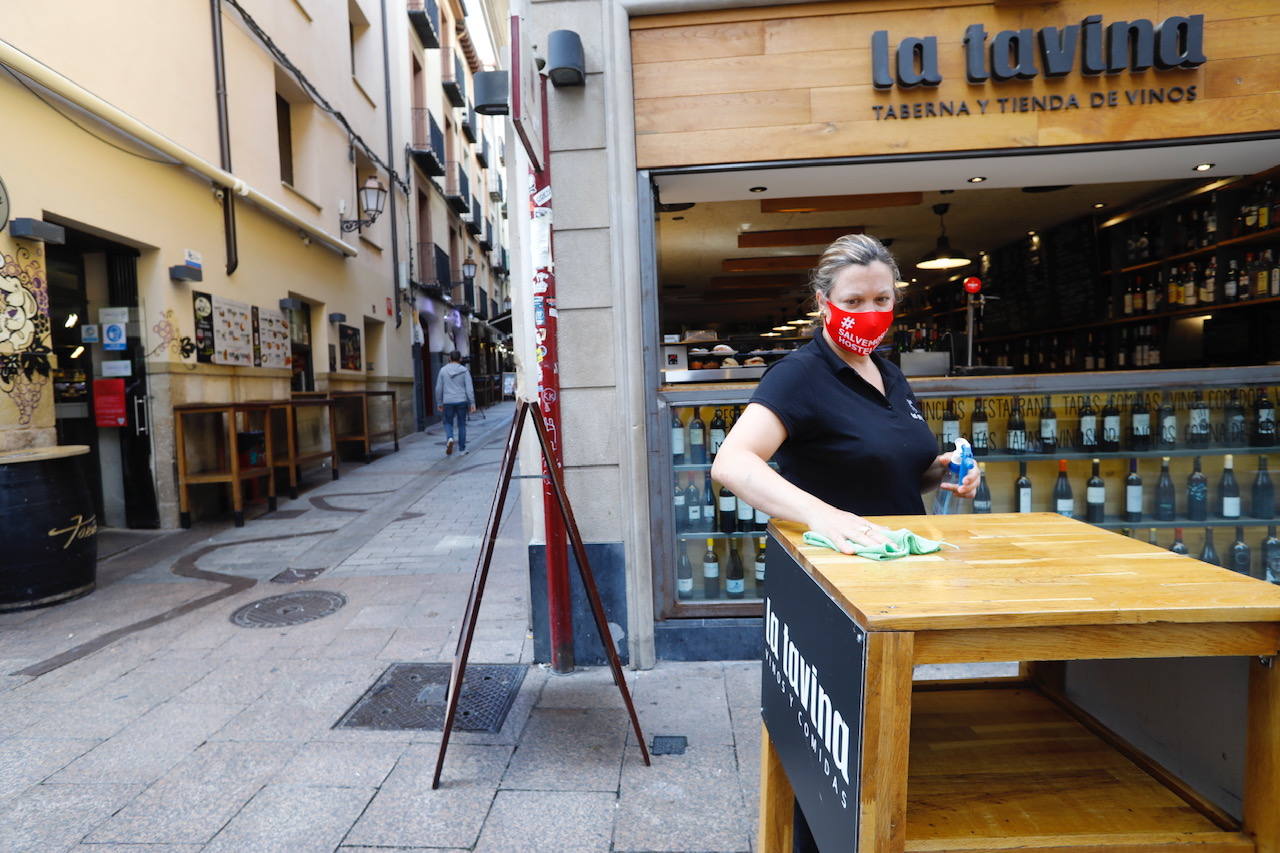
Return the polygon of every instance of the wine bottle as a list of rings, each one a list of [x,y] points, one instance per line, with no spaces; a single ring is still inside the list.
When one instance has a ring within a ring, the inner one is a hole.
[[[1026,451],[1026,425],[1021,409],[1021,401],[1019,397],[1014,397],[1013,407],[1008,420],[1007,429],[1007,443],[1008,451],[1012,454],[1019,454]]]
[[[754,511],[754,522],[753,526],[754,530],[762,532],[766,530],[770,517],[765,511],[757,506]]]
[[[990,448],[990,437],[988,417],[985,410],[983,398],[977,398],[973,415],[971,419],[971,432],[973,452],[977,456],[988,455]]]
[[[1247,429],[1245,409],[1240,399],[1238,389],[1231,389],[1230,397],[1225,409],[1224,424],[1226,436],[1226,445],[1232,447],[1243,447],[1247,442]]]
[[[1092,460],[1092,473],[1086,485],[1086,520],[1091,523],[1100,524],[1105,521],[1105,505],[1106,501],[1105,484],[1100,475],[1100,460],[1096,458]]]
[[[1098,447],[1098,425],[1097,414],[1090,400],[1087,396],[1080,409],[1079,418],[1080,448],[1083,452],[1096,452]]]
[[[1130,448],[1136,452],[1144,452],[1151,449],[1151,417],[1144,393],[1138,393],[1130,413]]]
[[[1027,465],[1026,461],[1019,461],[1019,476],[1015,482],[1015,511],[1022,513],[1032,513],[1032,485],[1027,473]]]
[[[1234,258],[1229,260],[1223,284],[1223,301],[1228,302],[1232,302],[1236,301],[1238,294],[1238,275],[1237,262]]]
[[[985,464],[979,464],[980,480],[973,499],[973,513],[990,513],[992,509],[992,504],[991,495],[987,483],[985,471]]]
[[[1176,514],[1176,497],[1175,488],[1170,473],[1170,457],[1162,457],[1161,472],[1157,484],[1155,494],[1155,516],[1157,520],[1170,521],[1174,519]]]
[[[1103,452],[1115,452],[1119,450],[1120,440],[1121,419],[1119,410],[1114,401],[1114,395],[1110,395],[1102,411],[1102,429],[1100,447]]]
[[[709,472],[704,475],[704,483],[702,495],[701,532],[713,532],[716,528],[717,496],[712,484]]]
[[[1205,270],[1204,276],[1201,282],[1199,294],[1199,302],[1203,304],[1211,304],[1217,301],[1216,285],[1217,277],[1216,257],[1211,257],[1209,262]]]
[[[678,475],[674,482],[673,503],[673,512],[675,529],[678,532],[684,531],[687,527],[688,517],[686,506],[686,492],[680,485]]]
[[[686,530],[699,533],[702,529],[702,499],[696,484],[691,480],[685,492],[685,508],[687,512],[687,521]]]
[[[1212,529],[1211,527],[1204,527],[1205,536],[1204,543],[1199,559],[1204,562],[1214,565],[1220,566],[1221,564],[1215,546],[1214,548]]]
[[[744,597],[745,591],[745,578],[743,562],[739,551],[732,540],[727,545],[729,561],[726,577],[726,597],[732,599],[740,599]]]
[[[1172,553],[1188,555],[1189,551],[1183,540],[1183,528],[1179,527],[1175,529],[1175,539],[1169,549]]]
[[[1246,576],[1251,576],[1251,550],[1244,540],[1244,528],[1237,526],[1236,531],[1236,538],[1228,551],[1228,561],[1226,567]]]
[[[1155,528],[1149,528],[1149,543],[1154,547],[1159,547],[1157,529]]]
[[[1057,418],[1056,413],[1052,406],[1050,395],[1045,395],[1041,410],[1039,415],[1040,449],[1042,453],[1055,453],[1058,447],[1057,434]]]
[[[705,424],[700,417],[699,410],[695,407],[693,411],[693,416],[689,423],[689,440],[688,444],[689,464],[701,465],[707,463],[706,430]]]
[[[723,484],[719,491],[719,531],[726,534],[731,534],[737,531],[737,499]]]
[[[678,598],[685,599],[691,598],[693,594],[693,575],[691,562],[684,548],[684,543],[680,542],[681,547],[677,570],[677,592]]]
[[[766,540],[761,537],[755,556],[755,560],[754,569],[757,594],[763,597],[763,589],[765,584],[766,574]]]
[[[1280,538],[1277,538],[1277,525],[1268,525],[1266,538],[1261,542],[1261,561],[1265,580],[1274,584],[1280,584]]]
[[[709,599],[715,599],[719,597],[720,564],[714,549],[714,539],[705,539],[707,548],[703,556],[704,598]]]
[[[717,408],[710,423],[709,444],[708,450],[710,459],[714,460],[727,434],[726,425],[723,414],[723,410]]]
[[[953,398],[948,398],[942,418],[942,447],[944,452],[949,452],[955,450],[955,439],[959,436],[960,428],[960,423]]]
[[[1053,494],[1055,512],[1068,517],[1074,517],[1074,501],[1071,487],[1067,475],[1067,460],[1063,459],[1059,461],[1059,471],[1057,480],[1054,487]]]
[[[673,460],[674,465],[685,464],[686,457],[684,425],[677,410],[672,407],[671,441]]]
[[[740,496],[737,496],[737,528],[738,532],[748,532],[754,529],[754,524],[755,510],[747,501]]]
[[[1258,456],[1258,470],[1252,488],[1251,514],[1256,518],[1263,519],[1275,519],[1275,496],[1274,487],[1268,473],[1268,462],[1266,456]]]
[[[1161,404],[1158,411],[1158,422],[1159,432],[1158,437],[1159,447],[1163,449],[1176,449],[1179,432],[1178,428],[1176,410],[1171,401],[1167,391],[1162,396]]]
[[[1238,519],[1241,515],[1241,500],[1239,486],[1234,474],[1233,465],[1233,457],[1230,453],[1224,457],[1224,466],[1219,485],[1219,494],[1218,509],[1223,519]]]
[[[1266,389],[1262,387],[1259,391],[1254,404],[1253,445],[1261,447],[1269,447],[1274,445],[1276,441],[1276,430],[1275,409],[1268,396]]]
[[[1210,411],[1207,403],[1204,399],[1202,391],[1197,390],[1189,411],[1188,446],[1197,448],[1208,447],[1210,438]]]
[[[1201,469],[1201,457],[1195,456],[1193,472],[1189,475],[1187,485],[1187,517],[1194,521],[1203,521],[1207,519],[1207,501],[1208,481]]]
[[[1143,484],[1142,480],[1138,473],[1138,458],[1130,458],[1129,472],[1125,482],[1125,522],[1137,522],[1142,520],[1144,503]]]

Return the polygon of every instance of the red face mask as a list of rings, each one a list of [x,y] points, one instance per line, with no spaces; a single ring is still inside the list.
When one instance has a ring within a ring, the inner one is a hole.
[[[824,324],[831,340],[843,349],[863,356],[870,355],[880,343],[893,321],[894,310],[853,312],[843,310],[827,300],[828,315]]]

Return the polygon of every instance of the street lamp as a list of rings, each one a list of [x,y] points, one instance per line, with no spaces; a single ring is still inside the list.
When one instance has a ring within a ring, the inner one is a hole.
[[[375,175],[371,175],[358,191],[358,198],[360,206],[367,218],[350,220],[341,220],[341,227],[343,232],[350,232],[372,225],[382,213],[387,196],[387,190]]]
[[[470,250],[467,257],[463,263],[461,271],[464,278],[469,282],[474,279],[477,270],[477,266],[473,259]]]

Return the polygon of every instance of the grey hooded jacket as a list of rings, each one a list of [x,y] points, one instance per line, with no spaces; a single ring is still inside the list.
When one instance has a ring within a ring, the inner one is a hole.
[[[471,407],[475,407],[475,399],[473,383],[468,368],[459,363],[451,362],[441,368],[438,374],[435,387],[435,395],[437,404],[445,404],[466,403]]]

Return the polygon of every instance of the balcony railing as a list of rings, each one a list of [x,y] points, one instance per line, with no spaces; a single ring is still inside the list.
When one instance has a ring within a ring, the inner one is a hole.
[[[453,51],[441,51],[442,69],[442,83],[444,92],[451,105],[455,107],[462,107],[466,105],[466,84],[465,69],[460,57]]]
[[[478,133],[478,121],[477,114],[473,106],[468,104],[464,110],[460,126],[462,134],[469,142],[474,143],[477,141]]]
[[[504,196],[503,189],[503,179],[500,171],[494,170],[490,175],[489,190],[489,194],[491,201],[498,202],[502,201]]]
[[[417,247],[418,283],[432,295],[443,298],[451,294],[452,286],[449,255],[438,245],[432,242],[419,242]]]
[[[440,16],[436,0],[408,0],[408,12],[410,21],[425,48],[439,48]]]
[[[463,164],[457,161],[449,161],[446,165],[445,196],[447,201],[454,210],[460,214],[468,213],[471,196],[468,177]]]
[[[483,211],[475,197],[471,195],[469,214],[462,217],[466,225],[467,231],[474,236],[480,235],[482,230],[483,225],[482,221]]]
[[[432,176],[440,176],[444,174],[445,158],[445,145],[443,132],[428,108],[414,108],[412,112],[413,118],[413,145],[411,150],[415,161],[426,174]]]
[[[483,232],[480,236],[479,242],[482,249],[488,251],[492,249],[493,245],[493,228],[492,221],[486,218],[483,224]]]
[[[477,148],[475,153],[478,164],[483,168],[488,169],[490,162],[490,148],[488,136],[484,136],[480,144]]]

